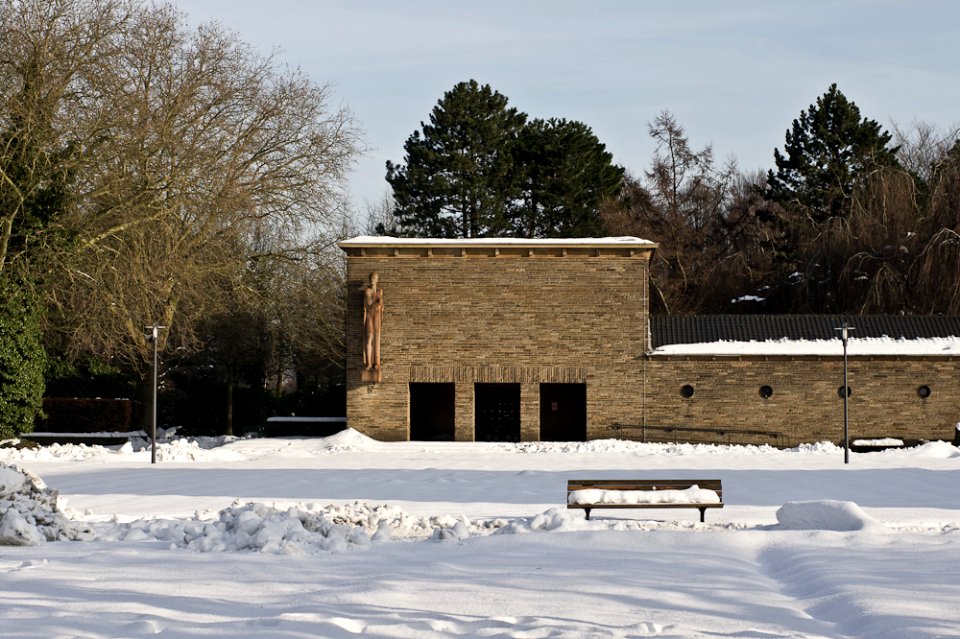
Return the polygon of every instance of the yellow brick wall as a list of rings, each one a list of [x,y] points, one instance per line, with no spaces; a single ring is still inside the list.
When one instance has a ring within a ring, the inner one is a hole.
[[[408,386],[410,382],[456,382],[456,438],[473,440],[473,384],[480,382],[521,383],[522,439],[538,439],[538,383],[587,383],[588,437],[601,437],[624,414],[640,414],[642,398],[622,391],[640,385],[639,359],[648,347],[648,266],[650,251],[572,251],[544,254],[508,247],[501,251],[432,255],[421,252],[364,251],[348,250],[347,277],[350,296],[346,321],[348,424],[377,439],[402,440],[409,438]],[[366,383],[361,380],[362,326],[361,288],[374,270],[379,273],[384,298],[381,383]]]
[[[346,320],[348,425],[372,437],[386,441],[409,439],[409,384],[413,382],[455,383],[455,439],[468,442],[475,437],[474,392],[475,383],[514,383],[520,385],[521,441],[539,440],[539,383],[584,383],[587,389],[587,439],[622,437],[652,441],[685,441],[715,443],[768,443],[787,447],[803,442],[842,441],[841,358],[816,356],[770,357],[650,356],[648,352],[648,265],[652,250],[530,249],[513,245],[500,248],[347,248],[347,275],[350,297]],[[954,426],[960,419],[960,357],[850,357],[850,438],[895,437],[909,441],[953,438]],[[385,303],[382,337],[382,372],[380,384],[361,381],[362,324],[361,289],[372,271],[379,272]],[[695,389],[692,398],[681,397],[680,388],[687,383]],[[761,397],[758,389],[767,384],[774,390],[770,398]],[[918,386],[930,386],[930,398],[917,397]]]
[[[831,441],[839,443],[843,436],[843,401],[837,392],[842,384],[842,359],[838,357],[797,356],[793,357],[734,357],[652,356],[644,361],[647,371],[645,423],[650,426],[702,427],[716,432],[665,431],[649,427],[647,437],[661,440],[688,439],[695,441],[746,443],[766,442],[790,446],[803,442]],[[849,407],[849,439],[891,437],[907,440],[952,440],[954,426],[960,419],[960,359],[944,357],[912,357],[875,356],[850,358],[848,363]],[[694,396],[685,399],[679,391],[686,383],[694,387]],[[917,395],[921,385],[929,386],[932,392],[926,400]],[[770,398],[763,398],[758,390],[766,384],[774,391]],[[774,437],[742,433],[749,430],[776,433]]]

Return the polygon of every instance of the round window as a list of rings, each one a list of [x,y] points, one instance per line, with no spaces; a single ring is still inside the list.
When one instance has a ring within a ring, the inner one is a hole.
[[[694,386],[687,384],[682,386],[680,391],[682,396],[685,398],[691,398],[694,394]]]
[[[839,386],[837,392],[838,396],[841,398],[845,397],[844,389],[846,389],[846,397],[852,397],[852,390],[850,386]]]
[[[773,388],[769,385],[764,385],[759,388],[759,393],[761,397],[765,399],[770,398],[773,394]]]
[[[931,396],[931,388],[927,385],[922,385],[917,389],[917,393],[919,397],[925,399]]]

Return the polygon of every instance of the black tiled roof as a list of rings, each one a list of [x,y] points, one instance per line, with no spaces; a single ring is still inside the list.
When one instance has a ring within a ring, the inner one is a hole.
[[[780,339],[809,340],[838,339],[838,333],[835,329],[846,323],[854,329],[850,337],[888,337],[896,339],[911,339],[960,336],[960,316],[860,315],[704,315],[684,316],[650,315],[650,328],[653,348],[669,344],[691,344],[724,341],[759,341]]]

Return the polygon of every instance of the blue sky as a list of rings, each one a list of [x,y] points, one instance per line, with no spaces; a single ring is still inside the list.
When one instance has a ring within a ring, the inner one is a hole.
[[[386,161],[403,162],[403,142],[425,120],[444,92],[460,81],[475,79],[505,94],[513,106],[533,117],[567,118],[587,123],[622,165],[635,174],[643,173],[653,151],[646,125],[663,109],[674,113],[696,148],[712,143],[717,159],[735,157],[744,171],[771,168],[774,147],[781,147],[789,124],[833,83],[868,116],[888,128],[920,120],[951,130],[960,120],[960,2],[941,0],[676,1],[460,0],[173,0],[195,22],[216,20],[262,51],[279,50],[279,59],[306,72],[315,82],[334,84],[336,96],[356,115],[370,150],[358,163],[349,183],[353,205],[359,212],[390,190],[384,179]]]

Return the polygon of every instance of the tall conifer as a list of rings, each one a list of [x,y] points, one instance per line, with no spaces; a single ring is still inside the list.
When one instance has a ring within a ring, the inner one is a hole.
[[[892,137],[874,120],[862,118],[858,107],[838,90],[834,83],[824,95],[793,121],[791,129],[787,131],[783,154],[775,148],[774,157],[777,170],[767,172],[767,195],[791,212],[806,216],[815,226],[835,217],[847,217],[854,191],[875,168],[896,165],[896,147],[888,147]]]
[[[445,94],[431,112],[429,123],[421,123],[422,133],[416,130],[405,142],[405,163],[399,166],[387,161],[387,180],[392,187],[396,204],[395,215],[398,233],[411,236],[464,237],[500,236],[509,234],[508,209],[519,196],[519,182],[512,151],[516,139],[526,120],[526,115],[508,106],[508,99],[488,85],[480,85],[474,80],[458,84]]]
[[[612,163],[612,156],[587,125],[580,122],[552,118],[548,120],[535,119],[525,126],[516,145],[517,162],[523,172],[523,196],[513,212],[514,233],[523,237],[587,237],[603,234],[603,224],[599,214],[600,205],[605,199],[615,197],[622,185],[624,169]]]

